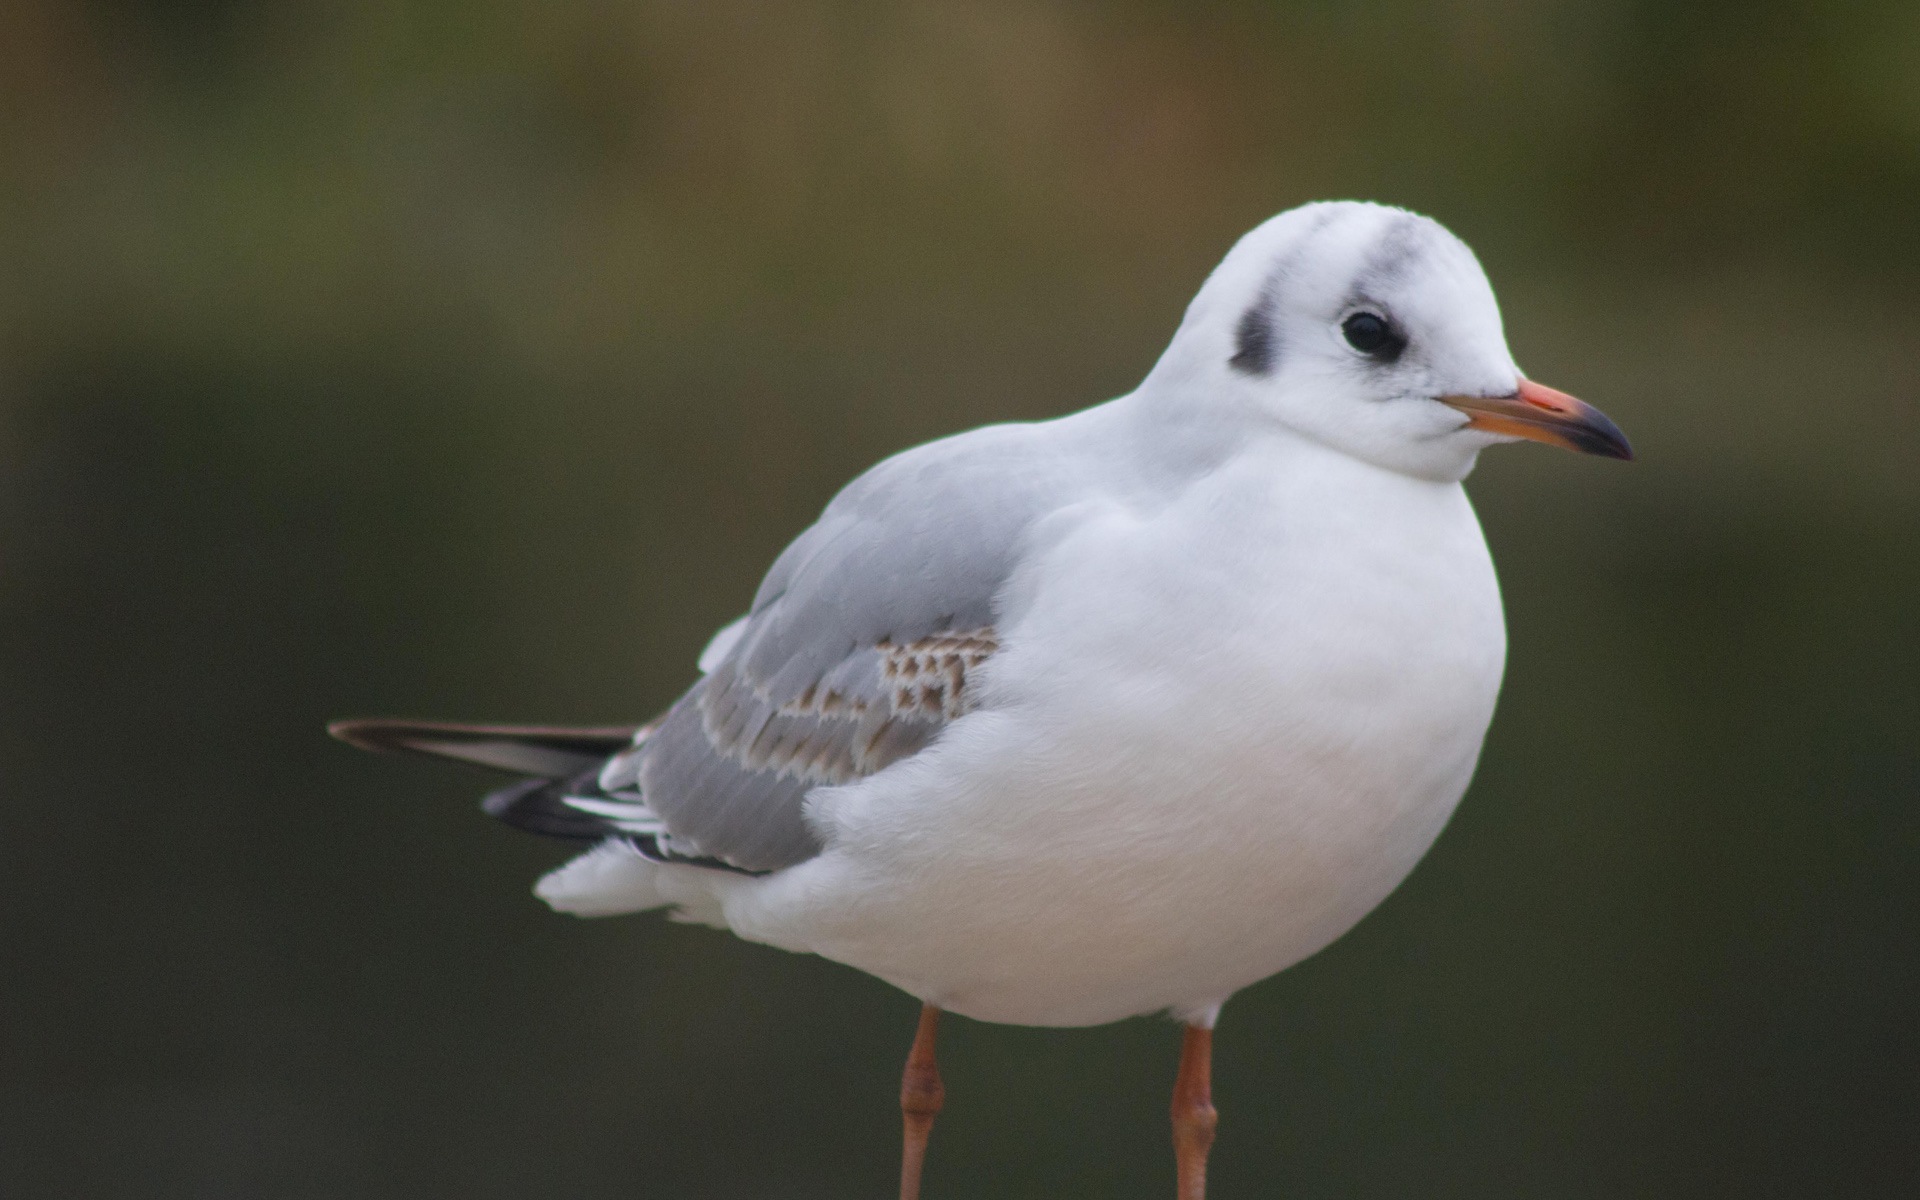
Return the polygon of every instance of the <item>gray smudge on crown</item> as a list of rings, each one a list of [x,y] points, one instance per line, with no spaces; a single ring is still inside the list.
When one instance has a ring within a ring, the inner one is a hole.
[[[1380,233],[1364,265],[1355,277],[1350,289],[1348,307],[1371,301],[1403,279],[1419,253],[1427,231],[1425,221],[1412,214],[1398,214]]]

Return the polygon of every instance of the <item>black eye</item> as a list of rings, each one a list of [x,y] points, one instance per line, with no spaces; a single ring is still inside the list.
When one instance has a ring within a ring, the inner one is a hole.
[[[1383,361],[1394,361],[1405,347],[1405,340],[1382,316],[1369,312],[1358,312],[1348,317],[1342,324],[1342,331],[1348,344],[1358,351]]]

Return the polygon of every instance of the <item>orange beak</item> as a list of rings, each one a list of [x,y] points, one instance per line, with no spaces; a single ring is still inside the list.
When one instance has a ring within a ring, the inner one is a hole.
[[[1514,394],[1494,397],[1442,396],[1441,402],[1469,415],[1468,427],[1563,447],[1579,452],[1626,460],[1634,458],[1629,442],[1618,426],[1601,411],[1572,396],[1523,378]]]

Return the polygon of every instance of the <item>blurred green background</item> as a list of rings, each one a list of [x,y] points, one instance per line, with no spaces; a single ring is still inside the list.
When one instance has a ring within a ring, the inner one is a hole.
[[[1403,889],[1336,947],[1229,1005],[1219,1033],[1216,1197],[1706,1197],[1915,1195],[1920,1155],[1920,6],[1877,2],[961,2],[857,4],[9,0],[0,10],[0,1117],[0,1192],[10,1197],[887,1197],[912,1001],[850,970],[643,917],[589,924],[548,914],[526,890],[564,851],[483,820],[478,772],[357,754],[322,737],[325,718],[364,713],[605,723],[643,719],[677,695],[708,632],[743,609],[765,564],[847,478],[894,449],[983,422],[1055,415],[1127,390],[1146,371],[1205,273],[1243,229],[1308,198],[1376,197],[1435,214],[1479,250],[1528,373],[1600,404],[1634,436],[1631,467],[1526,446],[1490,454],[1471,484],[1504,576],[1513,646],[1508,684],[1475,787],[1438,848]],[[1165,1113],[1178,1036],[1162,1021],[1053,1033],[950,1022],[942,1049],[951,1101],[933,1145],[929,1197],[1164,1196],[1172,1190]]]

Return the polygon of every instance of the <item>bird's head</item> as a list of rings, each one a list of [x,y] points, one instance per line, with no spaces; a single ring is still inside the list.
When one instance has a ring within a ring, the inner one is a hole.
[[[1471,249],[1435,221],[1395,208],[1356,201],[1309,204],[1276,216],[1243,237],[1203,286],[1154,375],[1163,383],[1194,387],[1343,452],[1385,467],[1428,478],[1459,479],[1470,471],[1480,450],[1492,444],[1524,438],[1609,457],[1632,457],[1625,436],[1604,414],[1577,399],[1526,379],[1512,360],[1491,286]]]

